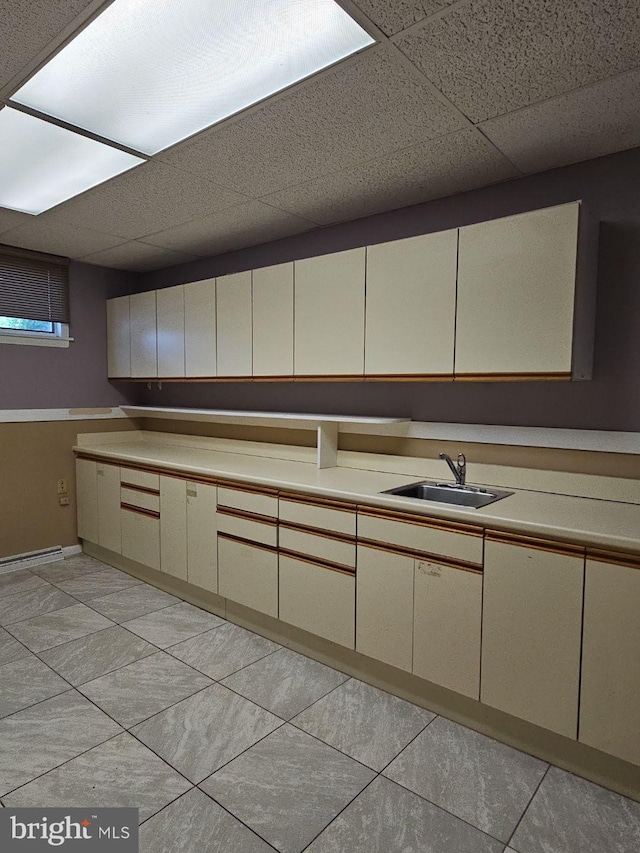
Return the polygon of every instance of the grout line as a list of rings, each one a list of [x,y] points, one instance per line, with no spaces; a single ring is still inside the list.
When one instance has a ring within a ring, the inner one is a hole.
[[[538,792],[552,765],[549,763],[546,769],[523,811],[513,831],[509,837],[509,840],[506,845],[507,847],[511,846],[511,842],[517,831],[525,815]]]
[[[251,827],[217,800],[213,796],[202,789],[196,784],[195,789],[206,796],[236,821],[248,830],[255,836],[266,843],[270,849],[274,850],[277,853],[281,853],[276,849],[269,842],[254,829]]]

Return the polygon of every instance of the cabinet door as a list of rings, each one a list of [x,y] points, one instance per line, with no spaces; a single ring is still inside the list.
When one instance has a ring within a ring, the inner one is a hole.
[[[396,374],[449,375],[453,374],[458,230],[451,230],[367,247],[365,366],[365,374]]]
[[[216,280],[216,289],[217,315],[216,319],[217,337],[217,372],[219,376],[252,376],[252,316],[251,293],[251,270],[240,273],[221,277]]]
[[[157,290],[157,369],[159,377],[185,377],[185,320],[184,289],[183,285]]]
[[[580,203],[572,203],[460,228],[459,247],[455,362],[455,374],[571,373],[572,365],[572,350],[579,208]]]
[[[160,567],[162,571],[182,579],[187,580],[187,508],[186,481],[179,478],[160,476]]]
[[[94,543],[98,543],[98,503],[97,480],[97,469],[96,462],[82,459],[76,459],[76,489],[77,511],[77,532],[78,538],[87,540]]]
[[[358,546],[357,565],[356,651],[410,672],[412,668],[414,585],[414,558],[363,546]]]
[[[416,560],[415,582],[413,666],[413,674],[474,699],[479,700],[482,597],[482,574],[428,561]]]
[[[122,508],[122,555],[139,563],[157,570],[161,569],[160,546],[160,519],[150,516],[134,508],[128,509]]]
[[[278,555],[276,550],[233,540],[218,534],[218,556],[219,594],[231,600],[274,617],[278,618]]]
[[[185,372],[187,377],[213,377],[217,375],[216,362],[216,279],[208,279],[190,283],[184,285],[185,319]]]
[[[253,312],[253,376],[293,376],[293,262],[275,266],[254,270],[252,276]]]
[[[218,592],[217,547],[216,511],[216,486],[192,482],[187,482],[187,539],[188,561],[187,579],[189,583],[213,592]]]
[[[588,559],[586,574],[579,741],[640,766],[640,561],[635,565],[616,565]]]
[[[296,375],[363,375],[364,369],[365,248],[360,248],[295,262],[295,356],[294,369]]]
[[[577,738],[578,705],[584,566],[584,556],[530,547],[487,540],[485,546],[483,621],[481,675],[481,702],[571,738]]]
[[[120,467],[112,465],[97,463],[97,478],[98,524],[98,545],[117,553],[121,553],[122,547],[121,537],[120,486]]]
[[[157,377],[157,328],[156,305],[156,290],[130,296],[131,359],[131,376],[140,378]]]
[[[130,325],[130,296],[124,296],[107,301],[107,338],[108,376],[112,378],[126,378],[131,376],[131,348]]]

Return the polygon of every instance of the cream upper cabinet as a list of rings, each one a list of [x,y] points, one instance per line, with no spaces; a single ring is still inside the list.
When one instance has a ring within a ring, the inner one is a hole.
[[[131,377],[138,378],[157,377],[157,327],[156,304],[156,290],[130,295],[131,363]]]
[[[520,214],[460,228],[459,245],[455,358],[455,376],[507,374],[574,374],[575,378],[589,378],[590,345],[584,339],[593,336],[593,280],[584,280],[579,294],[576,290],[579,254],[580,201]]]
[[[190,377],[213,377],[217,375],[216,360],[216,278],[184,284],[185,356],[185,376]]]
[[[640,765],[640,561],[632,558],[625,560],[620,554],[620,565],[588,559],[586,573],[579,741],[636,765]]]
[[[370,375],[453,375],[458,230],[451,230],[367,247],[366,283],[365,374]]]
[[[293,335],[294,329],[293,312],[294,266],[292,262],[275,266],[254,270],[252,276],[253,328],[253,376],[293,376]]]
[[[251,271],[216,278],[216,292],[217,314],[216,318],[217,338],[217,375],[222,377],[239,376],[252,376],[252,314]]]
[[[532,547],[514,536],[509,542],[486,539],[485,546],[481,679],[481,702],[570,738],[577,738],[584,568],[584,556],[577,547],[574,553],[557,543],[540,543],[539,547]]]
[[[185,377],[185,318],[184,285],[157,290],[157,369],[159,377]]]
[[[295,324],[294,369],[295,375],[323,376],[338,375],[362,375],[364,371],[365,268],[365,247],[295,262]]]
[[[107,341],[108,363],[108,377],[113,378],[127,378],[131,376],[131,345],[130,322],[130,296],[124,296],[108,300],[106,304],[107,318]]]

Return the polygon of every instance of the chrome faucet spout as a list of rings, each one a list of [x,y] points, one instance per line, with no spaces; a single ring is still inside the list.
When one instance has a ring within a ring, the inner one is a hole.
[[[444,460],[452,471],[457,485],[464,486],[466,481],[466,459],[463,453],[458,454],[456,463],[454,463],[450,456],[445,453],[440,453],[439,458]]]

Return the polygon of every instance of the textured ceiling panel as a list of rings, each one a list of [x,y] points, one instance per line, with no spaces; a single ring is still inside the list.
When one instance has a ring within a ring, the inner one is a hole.
[[[31,221],[27,224],[9,231],[1,236],[4,243],[32,250],[78,258],[88,254],[113,247],[122,243],[124,239],[60,221],[49,215],[44,214],[37,217],[30,217]]]
[[[230,207],[246,200],[243,196],[157,162],[149,162],[86,193],[61,205],[55,209],[60,219],[69,222],[130,239],[161,230],[202,215]]]
[[[439,11],[456,0],[395,0],[391,2],[387,0],[356,0],[356,5],[375,23],[388,35],[397,33]]]
[[[482,121],[640,66],[640,0],[472,0],[398,38],[397,44],[416,65],[473,121]]]
[[[134,241],[122,244],[116,247],[85,256],[82,260],[88,263],[120,269],[144,272],[171,266],[176,264],[194,260],[195,256],[180,252],[148,245],[144,243]]]
[[[274,205],[325,224],[380,212],[459,192],[513,177],[517,171],[476,130],[466,130],[423,145],[400,151],[381,159],[274,194],[264,200]]]
[[[0,234],[1,234],[22,224],[27,224],[33,220],[33,216],[4,208],[0,208]],[[4,238],[0,242],[6,242]]]
[[[168,230],[144,238],[147,243],[185,251],[196,255],[203,256],[230,251],[251,245],[255,245],[299,233],[316,227],[315,223],[274,208],[257,201],[253,201],[205,218],[200,218]]]
[[[523,171],[539,171],[599,156],[640,145],[640,71],[634,71],[484,123],[480,129]]]
[[[264,195],[294,184],[457,130],[464,125],[464,119],[432,94],[403,62],[384,48],[371,49],[357,59],[248,115],[208,133],[191,144],[185,144],[159,159],[254,197]]]

